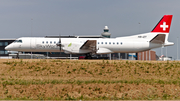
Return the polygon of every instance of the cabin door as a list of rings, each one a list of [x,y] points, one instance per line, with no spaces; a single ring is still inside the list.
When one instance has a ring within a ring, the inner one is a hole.
[[[31,49],[35,49],[36,47],[36,39],[29,39],[31,40],[30,43]]]

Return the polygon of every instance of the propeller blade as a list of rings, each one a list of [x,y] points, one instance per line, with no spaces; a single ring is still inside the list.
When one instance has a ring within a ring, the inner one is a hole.
[[[61,39],[60,38],[61,38],[59,34],[59,43],[58,42],[60,51],[61,53]]]

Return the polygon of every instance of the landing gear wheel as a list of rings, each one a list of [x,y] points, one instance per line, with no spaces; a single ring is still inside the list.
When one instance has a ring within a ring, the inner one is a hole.
[[[92,55],[90,54],[86,54],[85,60],[86,59],[92,59]]]

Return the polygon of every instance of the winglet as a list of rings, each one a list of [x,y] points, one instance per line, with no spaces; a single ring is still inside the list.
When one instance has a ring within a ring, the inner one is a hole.
[[[171,24],[172,16],[174,15],[164,15],[157,25],[155,27],[151,32],[156,32],[165,33],[169,33]]]

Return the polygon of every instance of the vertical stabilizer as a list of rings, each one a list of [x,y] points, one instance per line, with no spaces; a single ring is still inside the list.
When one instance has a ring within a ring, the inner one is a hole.
[[[169,33],[171,24],[172,16],[174,15],[164,15],[157,25],[155,27],[151,32],[165,33]]]
[[[157,35],[149,42],[156,43],[165,45],[169,44],[168,39],[170,29],[171,25],[171,23],[173,15],[164,15],[160,21],[159,22],[154,28],[151,32],[152,33],[157,33]]]

